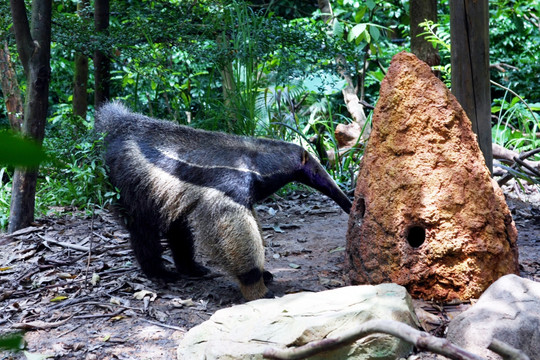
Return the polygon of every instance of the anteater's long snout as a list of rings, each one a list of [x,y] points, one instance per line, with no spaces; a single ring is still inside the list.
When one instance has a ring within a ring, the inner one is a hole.
[[[332,178],[320,164],[310,155],[306,151],[304,157],[301,174],[301,179],[299,181],[319,191],[335,201],[346,213],[350,213],[352,203],[345,193],[341,190]]]

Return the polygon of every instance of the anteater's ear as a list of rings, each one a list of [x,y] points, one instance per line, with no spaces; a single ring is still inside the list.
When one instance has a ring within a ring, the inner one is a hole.
[[[302,165],[304,165],[308,162],[309,158],[309,153],[305,150],[303,148],[302,153]]]

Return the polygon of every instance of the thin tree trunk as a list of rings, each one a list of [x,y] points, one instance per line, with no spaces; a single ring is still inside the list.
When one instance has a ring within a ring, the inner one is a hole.
[[[89,72],[88,63],[88,56],[81,53],[76,53],[75,55],[74,68],[75,66],[73,89],[73,98],[72,102],[73,110],[73,114],[82,118],[86,119],[88,101],[87,100],[88,92],[87,92],[88,70]]]
[[[489,24],[488,1],[484,0],[471,1],[463,0],[452,0],[450,4],[451,61],[452,69],[452,92],[460,103],[471,121],[473,130],[477,134],[479,144],[484,156],[486,164],[491,172],[493,171],[492,136],[491,131],[491,110],[490,87],[489,56]]]
[[[425,31],[419,24],[428,20],[430,20],[436,23],[437,21],[437,0],[411,0],[409,5],[410,9],[410,23],[411,45],[411,52],[413,53],[421,60],[432,66],[440,65],[440,57],[437,49],[428,41],[419,35]]]
[[[2,74],[1,81],[1,88],[4,95],[5,102],[11,129],[16,132],[20,132],[22,127],[23,119],[23,104],[19,86],[18,85],[16,74],[13,67],[7,41],[3,40],[0,46],[0,73]]]
[[[72,103],[74,115],[86,119],[88,98],[87,87],[89,66],[88,63],[88,56],[79,52],[75,54],[73,93],[73,99]],[[89,5],[89,0],[79,0],[77,4],[77,12],[82,21],[86,21],[86,16],[85,12]]]
[[[110,61],[105,51],[99,50],[94,51],[94,75],[95,79],[94,100],[94,105],[97,107],[108,100],[110,97]],[[106,36],[109,25],[109,9],[110,7],[109,0],[95,0],[94,19],[95,32]]]
[[[222,78],[222,94],[225,107],[227,114],[226,116],[233,122],[238,122],[238,114],[234,110],[235,107],[234,102],[234,97],[237,93],[236,84],[234,77],[233,63],[227,59],[220,66],[219,72]],[[217,37],[217,45],[223,47],[227,50],[229,50],[229,39],[227,35],[224,34]]]
[[[50,74],[50,53],[51,31],[52,0],[32,0],[31,23],[28,22],[24,0],[10,0],[13,24],[19,57],[23,65],[27,81],[27,86],[24,110],[24,118],[20,134],[34,139],[39,143],[43,142],[48,106],[48,97]],[[30,225],[34,218],[34,212],[36,184],[38,169],[16,168],[13,180],[12,194],[8,232],[12,232]]]

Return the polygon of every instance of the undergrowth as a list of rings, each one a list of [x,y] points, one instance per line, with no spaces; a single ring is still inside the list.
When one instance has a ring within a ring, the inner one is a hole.
[[[107,178],[101,155],[101,149],[104,137],[93,134],[90,124],[77,119],[71,118],[69,122],[55,123],[56,117],[53,117],[43,144],[48,159],[40,167],[36,194],[35,217],[41,217],[53,213],[80,210],[90,213],[96,208],[100,209],[106,207],[119,197],[118,193],[110,183]],[[8,223],[11,193],[13,168],[0,168],[0,177],[2,181],[0,189],[0,228],[6,228]],[[64,115],[64,119],[70,119]]]

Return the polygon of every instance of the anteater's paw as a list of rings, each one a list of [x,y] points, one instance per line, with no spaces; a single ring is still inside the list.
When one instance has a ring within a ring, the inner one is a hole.
[[[273,274],[270,272],[265,270],[264,272],[263,270],[263,280],[265,285],[267,285],[273,282],[274,278]]]
[[[173,271],[164,268],[160,268],[160,269],[149,271],[144,271],[145,275],[149,278],[160,281],[166,283],[176,282],[177,281],[181,278],[179,274]]]
[[[191,266],[178,269],[178,273],[184,276],[197,278],[204,277],[210,274],[211,274],[211,270],[206,267],[198,263],[194,262]]]

